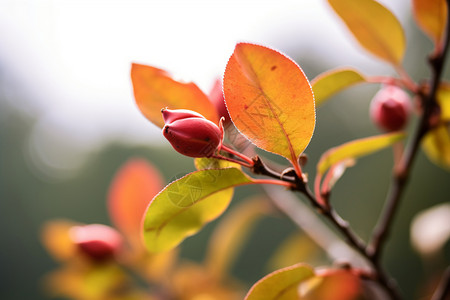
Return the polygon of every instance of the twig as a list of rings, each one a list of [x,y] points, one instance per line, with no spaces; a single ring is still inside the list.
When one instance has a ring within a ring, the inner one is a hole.
[[[418,92],[422,102],[423,112],[417,128],[415,131],[412,141],[407,148],[398,169],[394,175],[390,190],[381,216],[375,228],[369,248],[369,253],[375,263],[379,264],[379,260],[383,246],[390,232],[390,229],[402,195],[412,169],[412,165],[418,152],[421,140],[432,127],[430,121],[434,114],[439,111],[436,101],[436,95],[440,82],[449,44],[450,27],[450,23],[447,19],[444,41],[444,45],[441,53],[437,53],[429,58],[429,61],[432,72],[430,83],[430,87],[428,92]],[[447,11],[450,7],[450,0],[447,0]]]
[[[431,299],[432,300],[445,300],[450,294],[450,265],[445,271],[438,286],[435,291]]]

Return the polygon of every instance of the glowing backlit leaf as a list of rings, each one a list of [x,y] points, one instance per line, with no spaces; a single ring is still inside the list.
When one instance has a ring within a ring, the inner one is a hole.
[[[323,102],[337,93],[351,86],[365,81],[365,78],[358,72],[352,69],[339,69],[326,72],[319,75],[311,81],[311,83],[315,98],[316,106],[320,106]]]
[[[441,116],[440,116],[443,121],[450,121],[450,85],[449,83],[445,83],[440,86],[437,92],[437,100],[439,104],[441,112]]]
[[[352,141],[330,149],[322,155],[317,166],[317,170],[318,174],[322,175],[332,166],[344,160],[357,158],[374,152],[382,149],[404,138],[405,134],[400,132],[396,132],[394,133],[386,134],[365,138]]]
[[[439,166],[440,166],[450,171],[450,128],[443,123],[436,128],[429,132],[427,134],[424,138],[422,145],[429,159]]]
[[[167,107],[171,109],[187,109],[195,111],[201,114],[206,118],[216,123],[218,122],[218,118],[216,109],[205,94],[193,83],[185,83],[174,80],[168,73],[163,70],[154,67],[138,64],[132,64],[131,73],[131,78],[133,86],[135,99],[138,106],[144,116],[156,125],[162,128],[164,123],[161,113],[161,109]]]
[[[270,211],[270,204],[262,198],[258,197],[249,199],[234,206],[232,210],[227,213],[216,228],[210,240],[206,260],[206,265],[212,274],[218,278],[226,274],[227,268],[230,268],[232,263],[238,254],[242,246],[245,242],[252,229],[258,220]]]
[[[312,136],[315,124],[315,111],[313,94],[307,78],[299,66],[293,61],[284,55],[274,50],[254,44],[241,43],[236,45],[235,49],[227,65],[224,77],[224,91],[226,104],[232,120],[238,129],[242,133],[260,148],[283,156],[296,163],[299,155],[304,151]]]
[[[445,0],[413,0],[413,6],[414,16],[419,27],[432,39],[435,44],[439,44],[441,42],[445,29],[446,22],[447,16],[447,9]]]
[[[326,270],[317,271],[317,275],[311,279],[306,281],[301,284],[299,289],[300,293],[300,297],[297,299],[308,300],[354,300],[361,299],[362,294],[361,281],[358,276],[345,269],[328,269]]]
[[[183,239],[194,234],[200,230],[202,226],[218,217],[226,209],[230,202],[233,194],[233,187],[252,183],[251,179],[239,170],[235,168],[228,168],[226,169],[215,169],[196,171],[185,176],[173,182],[164,188],[151,202],[146,212],[143,226],[144,234],[144,239],[147,249],[151,252],[160,252],[169,250],[179,244]]]
[[[400,65],[403,58],[406,46],[406,41],[402,26],[394,15],[385,7],[379,3],[373,0],[327,0],[335,11],[345,23],[361,46],[374,55],[394,65]]]
[[[125,163],[116,174],[111,184],[108,197],[108,208],[111,219],[116,228],[118,228],[135,248],[141,248],[141,243],[140,239],[141,233],[141,221],[145,211],[150,201],[164,186],[162,177],[157,170],[144,159],[133,158]]]
[[[306,281],[314,276],[314,271],[310,266],[303,264],[299,264],[278,270],[264,277],[254,284],[246,296],[244,300],[286,300],[299,299],[298,294],[298,287],[300,283]]]

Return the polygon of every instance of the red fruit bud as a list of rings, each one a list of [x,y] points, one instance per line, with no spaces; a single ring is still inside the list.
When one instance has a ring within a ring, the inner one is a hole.
[[[179,119],[171,123],[164,126],[163,130],[163,134],[171,144],[175,150],[184,155],[191,157],[209,157],[213,155],[221,143],[223,135],[223,131],[220,130],[219,127],[212,122],[204,118],[193,117],[191,118]]]
[[[370,116],[374,123],[383,130],[388,132],[392,131],[401,130],[407,123],[411,109],[410,96],[400,88],[396,86],[390,85],[382,88],[374,97],[371,102],[370,109]]]
[[[204,118],[202,115],[194,111],[183,109],[179,109],[173,110],[166,108],[164,108],[161,110],[165,124],[169,124],[177,120],[182,119],[195,117],[196,118]]]
[[[70,236],[74,243],[83,254],[96,261],[103,261],[112,258],[117,251],[121,248],[122,242],[121,235],[113,228],[105,225],[97,224],[89,224],[91,225],[75,226],[70,229]]]

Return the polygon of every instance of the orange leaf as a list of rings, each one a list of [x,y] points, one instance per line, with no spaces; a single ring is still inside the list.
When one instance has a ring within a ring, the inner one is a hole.
[[[445,0],[414,0],[413,3],[414,16],[419,27],[433,40],[435,44],[439,44],[444,34],[447,16],[447,9]]]
[[[226,104],[232,120],[238,129],[242,133],[260,148],[286,157],[295,165],[299,156],[307,146],[313,134],[315,123],[315,112],[314,99],[309,82],[302,70],[295,62],[279,52],[259,45],[240,43],[236,47],[227,65],[224,77],[224,90]]]
[[[195,111],[201,114],[206,118],[218,124],[218,118],[216,109],[205,94],[193,83],[185,83],[176,81],[165,71],[154,67],[138,64],[132,64],[131,72],[131,76],[134,92],[135,99],[138,106],[144,116],[156,125],[162,128],[164,124],[160,109],[167,107],[171,109],[187,109]]]
[[[301,283],[300,290],[301,299],[308,300],[353,300],[360,299],[361,293],[361,281],[358,276],[347,270],[342,269],[330,270],[331,269],[321,272],[317,270],[317,276],[305,282]]]
[[[119,170],[116,174],[111,184],[108,197],[108,207],[110,216],[114,224],[129,240],[132,246],[139,248],[141,244],[140,240],[141,222],[145,211],[150,201],[163,187],[163,180],[157,170],[144,159],[133,158],[126,162]]]
[[[406,46],[406,41],[402,26],[394,15],[384,6],[373,0],[327,0],[335,11],[345,23],[362,47],[376,56],[395,65],[400,65],[402,61]]]

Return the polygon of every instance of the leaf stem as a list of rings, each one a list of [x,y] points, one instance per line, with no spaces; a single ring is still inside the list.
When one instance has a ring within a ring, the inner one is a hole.
[[[241,159],[246,162],[249,166],[250,168],[252,167],[254,163],[252,159],[243,154],[236,151],[222,144],[221,149]]]

